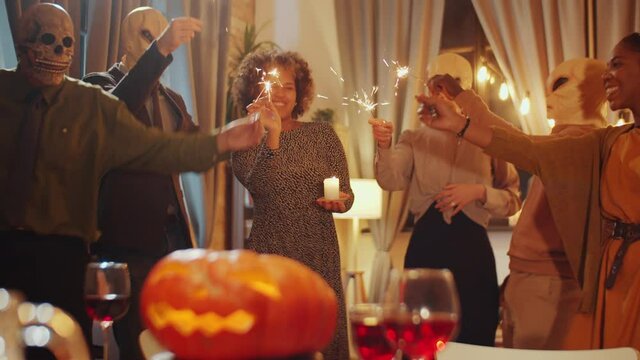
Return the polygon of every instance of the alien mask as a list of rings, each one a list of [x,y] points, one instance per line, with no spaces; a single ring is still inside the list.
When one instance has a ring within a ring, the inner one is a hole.
[[[557,66],[548,77],[546,87],[547,117],[555,120],[557,124],[586,124],[594,120],[598,126],[603,121],[602,114],[606,98],[602,80],[606,67],[604,61],[584,58],[565,61]]]
[[[150,7],[139,7],[130,12],[123,21],[121,29],[121,37],[120,46],[121,52],[124,57],[124,63],[130,69],[134,66],[153,40],[157,38],[167,26],[168,22],[161,12]]]

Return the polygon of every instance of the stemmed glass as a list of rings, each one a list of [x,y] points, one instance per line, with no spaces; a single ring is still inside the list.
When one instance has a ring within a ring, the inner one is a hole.
[[[130,287],[130,277],[127,263],[103,262],[97,263],[89,263],[86,270],[84,295],[87,312],[92,320],[99,322],[103,332],[103,359],[108,360],[108,339],[109,331],[115,321],[119,319],[125,315],[129,307]]]
[[[387,330],[385,322],[385,317],[386,313],[391,308],[385,308],[379,304],[367,303],[360,303],[352,306],[349,310],[349,318],[351,325],[352,336],[354,344],[357,349],[361,360],[389,360],[393,359],[397,351],[397,343],[387,336]]]
[[[395,324],[395,335],[403,354],[411,359],[434,360],[436,352],[444,348],[446,342],[453,338],[457,329],[460,312],[460,306],[453,276],[449,270],[443,269],[412,269],[404,271],[400,285],[400,300],[403,304],[397,314],[404,314],[397,317]]]

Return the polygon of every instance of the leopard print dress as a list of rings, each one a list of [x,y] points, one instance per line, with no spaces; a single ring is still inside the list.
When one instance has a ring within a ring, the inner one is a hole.
[[[339,246],[332,214],[316,204],[315,200],[323,196],[323,179],[334,176],[340,179],[340,191],[353,195],[349,183],[349,177],[345,153],[336,133],[328,123],[302,123],[300,127],[280,133],[280,149],[270,150],[263,143],[252,149],[232,154],[232,167],[235,175],[251,194],[254,202],[254,218],[250,235],[244,247],[261,253],[278,254],[297,260],[319,273],[336,292],[339,306],[338,324],[333,341],[323,352],[324,360],[342,360],[349,359],[345,305],[341,278]],[[353,200],[348,200],[346,204],[349,209]]]

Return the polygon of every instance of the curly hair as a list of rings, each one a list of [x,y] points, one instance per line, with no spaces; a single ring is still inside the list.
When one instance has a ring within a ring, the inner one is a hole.
[[[263,69],[268,72],[270,67],[274,66],[284,69],[292,69],[294,73],[296,93],[296,104],[293,109],[291,114],[292,118],[297,119],[301,116],[309,109],[314,96],[314,83],[308,63],[298,53],[289,51],[269,50],[262,50],[248,54],[243,60],[239,66],[233,81],[231,91],[231,95],[236,104],[242,107],[241,112],[246,115],[246,107],[253,102],[261,90],[260,84],[261,76],[255,69]]]

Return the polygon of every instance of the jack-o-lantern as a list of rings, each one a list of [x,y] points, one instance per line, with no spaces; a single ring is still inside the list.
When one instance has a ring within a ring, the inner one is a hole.
[[[259,255],[253,252],[241,250],[222,252],[199,249],[175,251],[155,265],[145,282],[141,296],[141,314],[147,326],[158,340],[181,359],[250,359],[283,357],[313,352],[324,348],[332,338],[337,320],[337,300],[334,292],[318,274],[296,261],[278,255]]]

